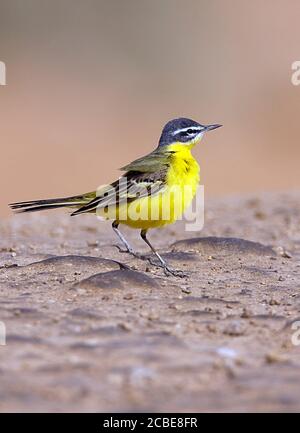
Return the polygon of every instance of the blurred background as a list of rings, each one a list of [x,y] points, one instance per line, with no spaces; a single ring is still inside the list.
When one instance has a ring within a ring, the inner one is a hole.
[[[222,123],[225,127],[207,135],[194,152],[201,165],[206,197],[259,191],[296,189],[300,187],[299,159],[300,155],[299,135],[300,87],[291,85],[292,63],[300,59],[299,34],[300,0],[154,0],[0,0],[0,60],[7,64],[7,86],[0,86],[0,143],[1,147],[0,172],[0,216],[9,216],[7,202],[70,195],[92,190],[118,176],[117,168],[150,151],[156,146],[163,124],[170,119],[181,116],[190,117],[203,123]]]

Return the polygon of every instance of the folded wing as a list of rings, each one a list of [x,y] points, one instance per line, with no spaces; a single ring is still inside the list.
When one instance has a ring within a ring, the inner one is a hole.
[[[165,186],[165,171],[159,171],[161,172],[145,174],[130,172],[127,177],[122,177],[108,187],[106,187],[97,192],[98,196],[85,205],[81,207],[71,214],[72,216],[88,212],[94,212],[98,209],[110,206],[118,206],[125,202],[129,203],[137,199],[148,196],[152,196],[162,190]]]

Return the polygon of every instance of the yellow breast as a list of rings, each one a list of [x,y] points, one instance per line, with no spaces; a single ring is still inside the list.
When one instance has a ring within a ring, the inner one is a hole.
[[[197,162],[193,157],[190,150],[190,146],[186,146],[179,144],[169,145],[167,150],[173,152],[166,178],[166,185],[161,192],[150,197],[146,197],[136,200],[130,204],[129,208],[131,212],[127,212],[127,219],[120,222],[134,228],[138,228],[143,229],[159,227],[172,223],[179,218],[190,204],[195,194],[200,179],[199,174],[200,170]],[[144,217],[135,219],[131,217],[136,211],[136,215],[143,215]]]
[[[174,220],[178,219],[190,204],[196,192],[200,179],[200,169],[198,164],[191,153],[190,146],[186,146],[179,144],[171,145],[169,150],[174,151],[171,164],[167,177],[167,185],[172,189],[178,190],[178,194],[174,198]]]
[[[171,162],[167,177],[167,184],[170,186],[174,185],[178,185],[183,188],[186,186],[190,188],[192,193],[192,199],[200,180],[200,170],[199,166],[197,162],[191,153],[191,146],[185,146],[181,144],[174,144],[169,146],[168,150],[174,152]]]

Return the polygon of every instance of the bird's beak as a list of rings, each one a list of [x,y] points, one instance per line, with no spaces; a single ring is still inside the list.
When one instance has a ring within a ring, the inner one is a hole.
[[[210,131],[218,128],[222,126],[223,125],[217,124],[213,124],[211,125],[207,125],[205,128],[205,132],[208,131]]]

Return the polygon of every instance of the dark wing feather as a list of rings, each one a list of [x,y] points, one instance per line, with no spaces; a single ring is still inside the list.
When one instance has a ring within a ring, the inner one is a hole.
[[[151,153],[130,163],[122,168],[126,173],[118,180],[102,190],[98,191],[97,197],[71,214],[76,215],[83,213],[96,211],[97,208],[103,208],[107,206],[115,206],[126,201],[130,202],[139,198],[149,195],[157,194],[165,185],[166,174],[170,163],[170,158],[173,152],[163,149],[158,148]]]
[[[111,184],[108,188],[106,187],[105,192],[100,194],[94,199],[71,214],[72,215],[77,215],[83,213],[97,211],[95,210],[109,206],[117,206],[126,201],[129,203],[139,198],[156,194],[164,188],[167,168],[165,167],[154,173],[143,173],[131,171],[127,173],[118,180]]]

